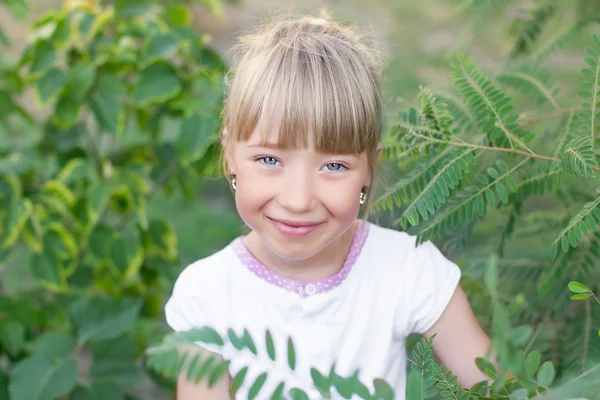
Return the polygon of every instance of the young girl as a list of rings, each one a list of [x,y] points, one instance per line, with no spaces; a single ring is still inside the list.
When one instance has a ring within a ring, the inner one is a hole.
[[[311,380],[311,366],[327,375],[334,363],[338,375],[349,377],[359,370],[359,379],[369,386],[375,378],[382,378],[394,388],[397,400],[405,398],[406,364],[405,337],[414,332],[430,336],[437,333],[433,348],[441,359],[459,378],[459,382],[466,387],[485,379],[473,360],[486,355],[490,341],[478,324],[459,285],[460,270],[430,242],[416,247],[415,237],[358,219],[359,213],[367,209],[380,147],[382,124],[381,65],[373,47],[348,28],[325,19],[306,17],[278,21],[241,40],[245,52],[231,80],[223,116],[223,139],[224,159],[239,215],[252,231],[211,256],[193,263],[182,272],[166,307],[166,320],[175,331],[184,331],[209,325],[226,339],[228,327],[240,334],[247,328],[257,347],[258,356],[248,350],[238,351],[228,342],[221,348],[204,345],[200,347],[230,361],[229,376],[211,390],[206,383],[195,385],[181,378],[178,383],[178,400],[227,399],[230,378],[243,368],[248,367],[245,383],[237,393],[236,399],[247,399],[250,386],[263,371],[269,376],[257,398],[268,399],[280,382],[303,390],[313,399],[321,398]],[[294,372],[287,364],[287,339],[291,337],[298,357]],[[276,362],[269,357],[264,339],[268,329],[275,342]]]

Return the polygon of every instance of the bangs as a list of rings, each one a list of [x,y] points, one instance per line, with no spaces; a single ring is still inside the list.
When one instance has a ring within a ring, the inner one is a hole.
[[[342,154],[357,154],[377,148],[381,126],[381,102],[378,91],[374,89],[378,83],[372,73],[363,67],[358,55],[345,43],[346,51],[340,51],[344,46],[326,46],[316,38],[299,35],[287,41],[283,40],[263,52],[249,52],[243,61],[243,68],[237,70],[230,94],[229,114],[228,123],[232,137],[239,141],[247,141],[255,131],[265,143],[276,134],[278,146],[285,149],[314,147],[317,151]]]

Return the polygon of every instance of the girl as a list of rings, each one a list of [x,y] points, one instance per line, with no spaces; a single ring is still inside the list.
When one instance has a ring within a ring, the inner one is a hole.
[[[382,123],[381,64],[372,46],[348,28],[322,18],[282,19],[241,40],[245,52],[230,82],[223,117],[224,164],[229,177],[239,215],[251,231],[212,256],[194,262],[183,271],[166,306],[166,320],[176,332],[210,326],[226,338],[228,327],[240,333],[247,328],[257,347],[258,356],[247,350],[237,352],[229,342],[219,348],[203,345],[199,349],[217,354],[230,362],[229,377],[210,390],[205,383],[195,385],[179,379],[177,399],[227,399],[230,377],[248,366],[245,382],[235,399],[247,399],[250,386],[263,371],[269,376],[258,397],[268,399],[280,382],[304,390],[313,400],[321,397],[311,383],[311,366],[326,374],[334,363],[339,376],[350,376],[358,370],[360,380],[367,385],[380,377],[394,387],[397,400],[405,397],[406,364],[405,337],[414,332],[430,336],[437,333],[433,348],[441,359],[458,377],[464,387],[485,379],[473,360],[486,355],[490,341],[478,324],[459,285],[460,270],[430,242],[416,247],[415,237],[358,219],[361,208],[366,211],[379,152]],[[293,372],[287,364],[287,338],[292,337],[298,361]],[[271,361],[264,343],[265,331],[269,330],[275,342],[276,362]]]

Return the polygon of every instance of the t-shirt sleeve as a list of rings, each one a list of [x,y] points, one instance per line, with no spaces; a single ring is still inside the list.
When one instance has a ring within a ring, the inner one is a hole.
[[[203,278],[194,273],[195,266],[191,265],[184,270],[178,278],[176,282],[172,293],[165,306],[165,316],[167,324],[176,332],[182,332],[205,327],[209,327],[214,329],[222,335],[218,326],[217,316],[219,315],[218,306],[218,300],[204,290],[204,286],[201,281]],[[216,354],[222,354],[220,347],[213,344],[208,344],[201,342],[195,342],[199,345]]]
[[[401,308],[403,312],[397,313],[397,319],[396,324],[405,334],[416,333],[422,334],[428,331],[439,319],[446,308],[459,283],[461,275],[460,268],[454,263],[447,259],[431,241],[427,241],[412,250],[411,254],[406,259],[404,279],[404,295],[400,296],[400,300],[405,306]]]

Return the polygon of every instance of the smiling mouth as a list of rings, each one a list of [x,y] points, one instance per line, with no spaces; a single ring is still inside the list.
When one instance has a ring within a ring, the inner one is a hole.
[[[311,233],[319,227],[323,222],[301,221],[297,221],[281,220],[272,218],[268,218],[273,224],[278,231],[285,236],[290,237],[300,237],[305,236]]]

